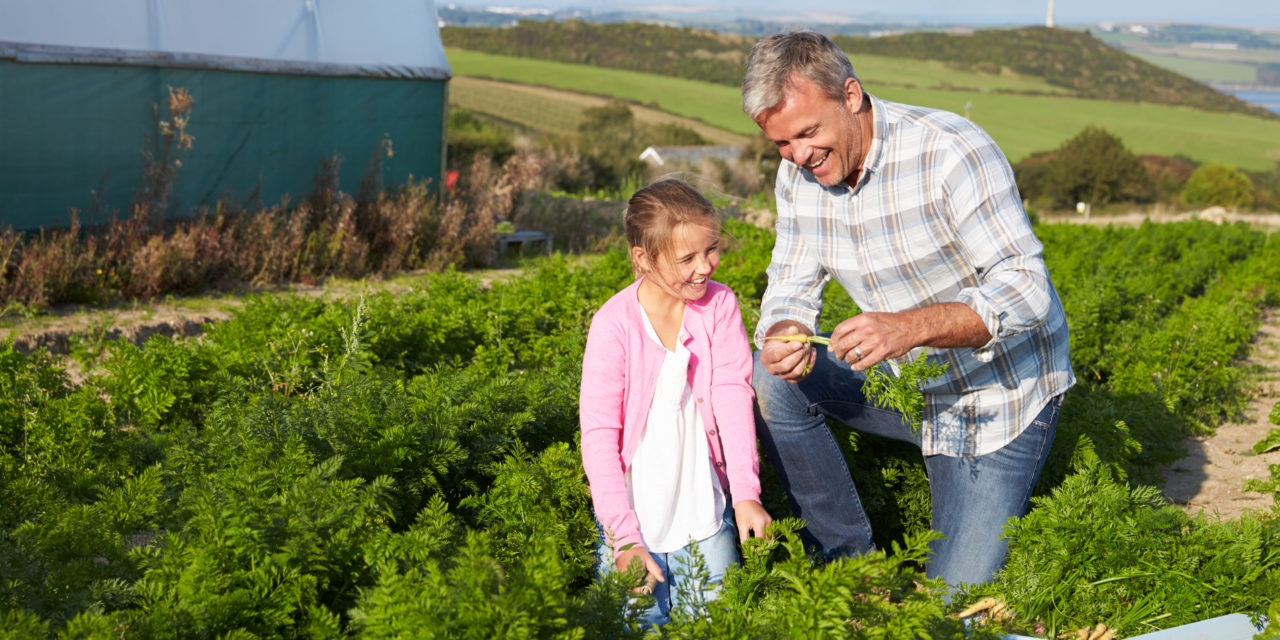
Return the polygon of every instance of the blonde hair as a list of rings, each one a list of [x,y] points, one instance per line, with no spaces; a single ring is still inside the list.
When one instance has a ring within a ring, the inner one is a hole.
[[[683,180],[668,178],[653,183],[640,189],[630,198],[624,217],[624,230],[629,247],[640,247],[652,266],[659,259],[667,260],[669,264],[673,264],[670,256],[675,228],[687,224],[706,225],[719,234],[719,216],[713,205],[698,191]],[[645,272],[632,255],[633,274],[638,278]],[[660,278],[655,278],[656,283],[667,288]]]

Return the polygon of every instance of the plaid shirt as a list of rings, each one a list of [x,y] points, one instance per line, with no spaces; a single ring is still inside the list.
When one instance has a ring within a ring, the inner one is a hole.
[[[777,174],[777,236],[755,339],[759,346],[768,327],[790,319],[817,330],[823,286],[834,277],[863,311],[898,312],[944,302],[961,302],[976,311],[993,338],[980,348],[928,349],[931,362],[948,365],[945,375],[926,384],[921,444],[924,455],[976,456],[996,451],[1018,436],[1051,398],[1066,391],[1075,381],[1068,357],[1068,330],[1062,306],[1042,259],[1042,248],[1023,210],[1010,165],[993,140],[980,128],[954,113],[884,101],[871,96],[875,128],[859,184],[824,187],[797,165],[784,160]],[[917,347],[897,362],[907,363],[921,354]]]

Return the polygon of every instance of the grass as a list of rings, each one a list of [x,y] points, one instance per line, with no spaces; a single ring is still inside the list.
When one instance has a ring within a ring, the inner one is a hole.
[[[934,60],[919,60],[860,54],[853,58],[856,72],[860,79],[869,86],[899,86],[953,90],[967,89],[985,93],[996,92],[1040,93],[1067,96],[1073,94],[1070,90],[1052,85],[1039,78],[1020,75],[1011,71],[994,74],[952,68],[945,62]]]
[[[755,126],[738,107],[738,90],[733,87],[629,71],[594,67],[449,49],[446,54],[455,75],[484,77],[560,88],[597,95],[612,96],[656,107],[682,116],[698,118],[713,126],[743,135],[753,135]]]
[[[1280,158],[1280,122],[1232,114],[1210,113],[1181,107],[1086,100],[1062,96],[1015,95],[979,91],[951,91],[900,86],[908,74],[891,72],[895,67],[867,62],[860,71],[869,90],[882,98],[965,113],[965,104],[972,104],[971,117],[991,134],[1013,162],[1035,152],[1055,149],[1090,124],[1116,133],[1134,153],[1183,154],[1201,162],[1221,162],[1254,171],[1271,169]],[[483,76],[599,94],[604,92],[624,99],[656,104],[659,108],[744,135],[753,135],[757,128],[740,110],[740,98],[737,88],[647,74],[455,50],[448,53],[455,75]],[[893,75],[898,86],[878,86],[875,81],[879,73]],[[918,70],[918,77],[925,77],[926,71]]]
[[[456,77],[451,81],[450,104],[476,112],[483,113],[524,129],[553,134],[576,134],[578,125],[583,119],[582,113],[586,108],[602,106],[608,102],[607,98],[559,89],[469,77]],[[747,136],[708,125],[703,122],[679,115],[633,105],[632,109],[637,121],[652,125],[666,123],[680,124],[697,132],[711,143],[721,145],[744,145]]]
[[[1133,55],[1156,65],[1205,82],[1221,82],[1237,84],[1253,84],[1257,77],[1257,68],[1249,64],[1235,62],[1208,60],[1183,56],[1134,51]]]

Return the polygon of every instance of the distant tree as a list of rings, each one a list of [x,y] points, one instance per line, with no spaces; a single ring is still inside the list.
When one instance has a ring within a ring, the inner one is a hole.
[[[694,130],[682,125],[673,123],[664,123],[650,127],[645,137],[648,141],[649,146],[690,146],[707,145],[708,141]]]
[[[1167,156],[1152,154],[1144,154],[1139,157],[1152,180],[1154,199],[1163,202],[1176,202],[1180,197],[1181,192],[1187,180],[1198,165],[1197,162],[1183,155]]]
[[[1085,202],[1097,206],[1124,201],[1148,201],[1153,195],[1152,181],[1140,159],[1127,149],[1119,138],[1106,130],[1088,126],[1080,134],[1063,144],[1054,154],[1046,179],[1046,194],[1056,207],[1071,207],[1077,202]]]
[[[1253,186],[1248,177],[1236,168],[1220,163],[1211,163],[1200,166],[1192,173],[1182,191],[1182,198],[1184,203],[1195,206],[1219,206],[1238,209],[1251,208],[1255,201]]]
[[[471,111],[459,108],[450,111],[447,128],[447,143],[446,162],[449,169],[462,170],[470,167],[475,157],[479,155],[487,155],[499,166],[515,153],[512,133],[507,129],[483,120]]]
[[[1264,171],[1247,173],[1253,185],[1255,198],[1254,206],[1256,210],[1271,212],[1280,212],[1280,160],[1270,170]]]
[[[583,111],[583,120],[578,127],[578,143],[592,174],[592,187],[596,189],[613,189],[643,172],[645,164],[637,158],[644,147],[641,131],[629,106],[619,101],[612,101],[604,106],[588,108]]]

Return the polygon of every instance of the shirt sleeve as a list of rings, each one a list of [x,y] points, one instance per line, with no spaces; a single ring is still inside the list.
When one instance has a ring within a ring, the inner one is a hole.
[[[943,197],[958,234],[960,243],[978,274],[979,284],[958,291],[956,299],[973,309],[983,321],[991,337],[987,343],[973,351],[974,357],[983,362],[991,362],[997,345],[1002,339],[1033,329],[1046,321],[1051,308],[1052,287],[1042,255],[1043,246],[1035,236],[1021,203],[1014,176],[1006,158],[992,139],[975,126],[970,135],[958,138],[955,157],[944,174]]]
[[[626,364],[624,338],[616,324],[599,311],[591,324],[584,353],[579,407],[583,465],[590,489],[596,517],[604,527],[606,537],[616,550],[630,543],[641,543],[638,517],[630,506],[625,484],[622,455],[623,427],[625,420],[625,388]]]
[[[720,438],[732,502],[760,499],[759,469],[753,405],[754,394],[751,384],[753,360],[739,306],[733,293],[726,288],[723,300],[715,310],[715,333],[711,344],[713,365],[712,378],[713,411]]]
[[[778,214],[775,228],[776,240],[767,271],[768,283],[762,298],[760,318],[754,334],[754,340],[757,348],[763,348],[764,336],[769,328],[781,321],[793,320],[809,328],[816,333],[822,308],[822,292],[831,276],[821,264],[814,249],[802,233],[794,200],[794,181],[799,178],[800,169],[790,162],[784,160],[778,170],[775,192]]]

